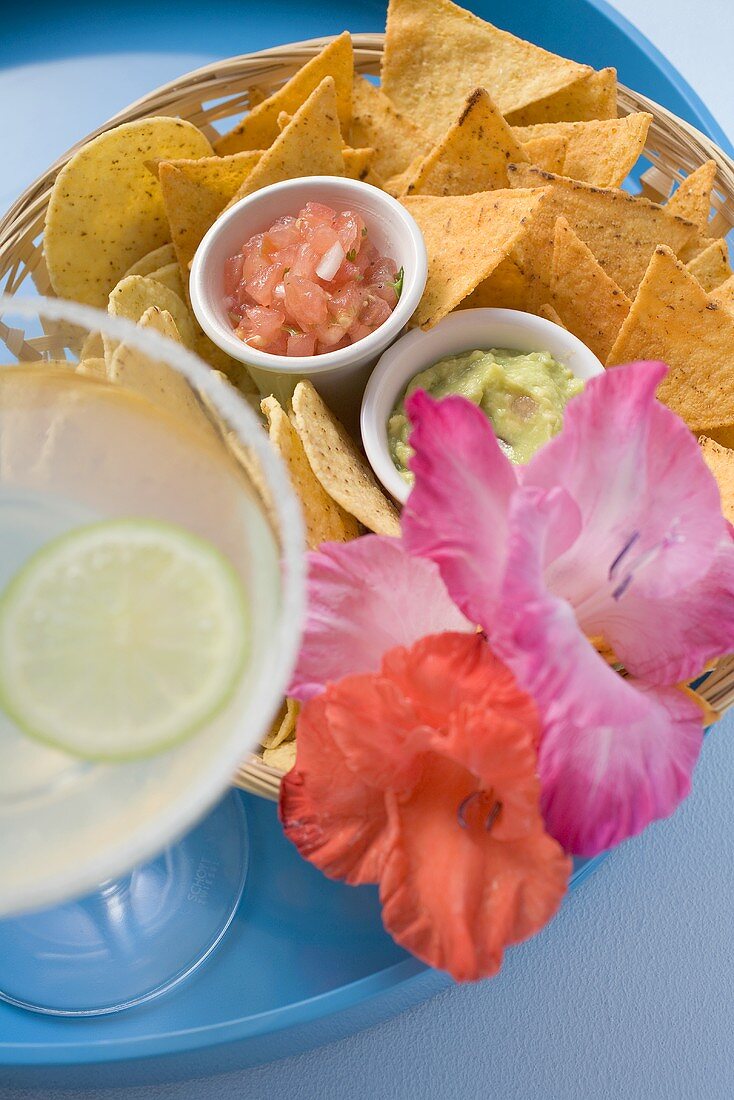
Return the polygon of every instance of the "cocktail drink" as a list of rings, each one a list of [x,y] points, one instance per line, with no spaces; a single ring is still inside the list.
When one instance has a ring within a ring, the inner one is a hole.
[[[230,795],[194,833],[158,855],[217,802],[242,756],[257,745],[280,701],[297,649],[301,608],[301,531],[298,507],[252,411],[229,384],[184,349],[158,335],[70,303],[37,301],[5,304],[1,322],[9,328],[19,314],[27,331],[33,312],[48,333],[67,325],[68,345],[78,348],[88,332],[101,332],[108,358],[129,367],[112,383],[90,365],[36,361],[0,368],[0,916],[0,995],[29,1008],[71,1014],[110,1011],[147,999],[182,979],[211,951],[233,917],[248,862],[240,798]],[[244,466],[258,471],[256,489]]]

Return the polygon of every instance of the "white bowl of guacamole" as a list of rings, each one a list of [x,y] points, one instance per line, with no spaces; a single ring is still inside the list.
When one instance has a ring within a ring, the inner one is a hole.
[[[562,429],[564,406],[581,390],[586,379],[603,372],[603,365],[580,340],[558,325],[543,318],[516,310],[487,308],[455,311],[429,331],[411,330],[382,355],[367,385],[361,409],[361,432],[366,454],[378,478],[395,499],[404,504],[413,483],[408,467],[410,426],[403,407],[404,398],[419,387],[437,398],[459,393],[482,409],[510,460],[521,464],[529,460],[540,447]]]

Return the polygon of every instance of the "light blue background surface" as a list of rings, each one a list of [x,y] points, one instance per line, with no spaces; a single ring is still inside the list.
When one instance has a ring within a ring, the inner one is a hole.
[[[510,1100],[590,1100],[622,1097],[643,1100],[728,1100],[734,1096],[734,951],[732,947],[734,928],[734,719],[726,719],[708,740],[696,776],[694,794],[672,821],[660,824],[616,852],[579,891],[545,933],[511,954],[500,977],[476,987],[455,988],[385,1024],[309,1054],[225,1077],[152,1089],[124,1089],[125,1100],[225,1100],[236,1097],[330,1100],[369,1097],[386,1100],[500,1097]],[[118,33],[108,55],[79,56],[72,66],[55,56],[53,37],[20,31],[28,21],[17,14],[17,31],[4,12],[5,48],[22,63],[0,71],[0,132],[7,137],[11,109],[21,136],[3,147],[0,208],[73,141],[140,93],[216,56],[262,45],[184,40],[185,17],[172,27],[171,39],[154,54],[128,48],[124,31]],[[734,33],[734,5],[730,0],[617,0],[616,5],[660,47],[713,109],[728,134],[734,134],[734,90],[730,54]],[[32,92],[35,63],[57,65],[60,84],[52,102]],[[121,1096],[120,1091],[57,1094],[78,1100]],[[106,9],[89,7],[96,35]],[[33,1095],[0,1088],[2,1100]],[[144,18],[144,9],[133,2],[134,19]],[[277,41],[296,37],[280,27]],[[237,4],[240,25],[249,5]],[[309,16],[319,32],[315,5]],[[368,17],[358,29],[375,29]],[[55,1100],[56,1094],[45,1089],[44,1100]],[[77,52],[86,54],[81,34]]]

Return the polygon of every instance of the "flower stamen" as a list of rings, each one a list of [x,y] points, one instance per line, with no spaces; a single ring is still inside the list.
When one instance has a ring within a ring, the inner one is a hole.
[[[467,814],[478,798],[485,804],[491,799],[491,804],[483,823],[483,827],[488,833],[492,829],[502,809],[502,803],[494,797],[494,792],[480,789],[471,793],[463,799],[457,810],[457,817],[460,827],[466,829],[470,824]]]

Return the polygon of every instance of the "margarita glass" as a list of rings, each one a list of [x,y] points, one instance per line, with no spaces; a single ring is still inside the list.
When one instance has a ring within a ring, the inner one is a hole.
[[[212,572],[239,594],[219,601],[223,616],[241,600],[242,654],[225,692],[212,696],[204,712],[185,712],[210,670],[216,681],[218,619],[205,607],[195,622],[189,618],[201,595],[196,572],[178,574],[181,584],[154,589],[147,630],[138,635],[142,658],[116,677],[114,662],[130,639],[101,637],[86,651],[80,678],[78,642],[85,625],[73,620],[59,658],[68,663],[55,670],[52,656],[42,672],[59,698],[50,736],[21,717],[39,701],[20,698],[21,719],[7,700],[19,694],[15,647],[4,649],[0,709],[0,997],[26,1008],[54,1014],[81,1015],[117,1011],[158,995],[190,974],[213,950],[233,918],[245,881],[248,851],[242,800],[232,792],[201,822],[226,791],[239,760],[259,743],[282,698],[297,652],[303,606],[303,538],[299,505],[253,411],[229,383],[183,347],[150,330],[61,299],[0,299],[0,335],[10,348],[23,346],[18,334],[39,335],[35,347],[78,349],[92,333],[98,354],[79,372],[71,350],[68,362],[25,361],[0,367],[0,620],[7,625],[9,596],[23,578],[48,572],[46,555],[76,553],[79,532],[122,532],[124,563],[131,559],[127,536],[162,532],[177,552],[192,545],[208,599]],[[177,630],[170,669],[184,690],[170,693],[170,722],[159,744],[137,745],[136,713],[144,726],[156,669],[149,651],[169,624]],[[178,397],[147,397],[103,378],[102,342],[108,353],[121,346],[171,384]],[[120,594],[116,566],[88,586],[78,559],[67,571],[82,586],[92,620],[117,627],[111,608]],[[46,579],[31,619],[43,631],[47,612],[63,632],[70,599]],[[65,717],[81,714],[79,725],[64,732]],[[245,470],[258,469],[257,489]]]

